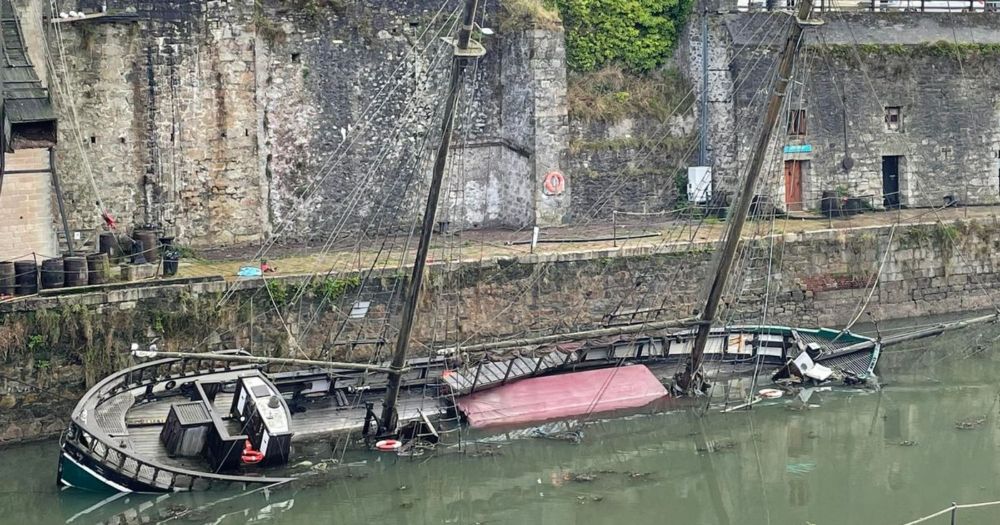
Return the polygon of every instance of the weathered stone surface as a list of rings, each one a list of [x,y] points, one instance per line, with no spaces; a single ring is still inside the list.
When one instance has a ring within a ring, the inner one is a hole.
[[[160,350],[251,346],[256,354],[289,355],[366,361],[387,348],[369,344],[346,345],[344,341],[371,340],[395,335],[400,273],[392,270],[359,276],[338,276],[327,282],[311,282],[304,275],[272,279],[265,293],[259,280],[154,286],[0,304],[0,442],[40,437],[64,419],[85,387],[132,359],[122,350],[157,336]],[[432,263],[414,332],[416,350],[459,341],[472,342],[599,327],[609,313],[662,308],[656,315],[660,319],[686,317],[700,306],[712,258],[709,243],[671,249],[648,247],[537,254],[456,264]],[[799,326],[842,325],[852,320],[869,293],[891,233],[886,226],[793,234],[749,244],[720,317],[730,323],[761,321],[767,291],[766,322]],[[892,250],[867,309],[879,320],[993,307],[1000,285],[1000,222],[990,221],[900,226],[893,235]],[[366,319],[349,319],[348,314],[358,296],[373,301]],[[770,281],[765,279],[767,268],[749,262],[764,249],[774,254]],[[290,299],[302,288],[303,302]]]
[[[786,203],[783,161],[803,161],[803,202],[806,209],[819,209],[822,192],[827,191],[859,197],[878,209],[884,205],[883,157],[900,156],[899,189],[904,206],[941,206],[946,195],[970,204],[991,204],[1000,201],[1000,183],[996,151],[1000,136],[994,92],[1000,87],[995,48],[1000,39],[995,16],[956,17],[945,14],[901,13],[841,14],[824,18],[825,24],[805,30],[800,56],[764,164],[767,193],[778,204]],[[777,54],[785,39],[783,26],[788,14],[736,15],[710,15],[708,100],[712,158],[717,187],[732,194],[742,166],[747,166],[767,97]],[[700,27],[689,29],[692,77],[701,80]],[[788,113],[794,110],[806,110],[805,135],[788,135]],[[900,107],[902,123],[898,131],[886,125],[886,107]],[[785,145],[811,145],[810,153],[781,153]],[[855,163],[847,170],[841,163],[848,154]]]
[[[17,5],[39,64],[51,60],[53,92],[60,119],[58,158],[72,228],[89,229],[100,223],[99,209],[107,209],[125,225],[160,223],[186,245],[246,244],[276,234],[291,240],[323,239],[342,231],[408,229],[422,206],[440,132],[443,103],[452,60],[451,47],[438,38],[454,29],[458,17],[435,1],[368,0],[299,8],[277,0],[202,1],[78,0],[77,9],[98,13],[106,3],[108,17],[47,27],[38,18],[47,4],[42,0],[20,0]],[[466,66],[439,218],[458,228],[561,223],[570,203],[570,191],[554,197],[542,193],[545,172],[561,169],[567,146],[564,55],[562,30],[528,30],[482,38],[488,54]],[[496,26],[497,5],[486,5],[484,26]]]

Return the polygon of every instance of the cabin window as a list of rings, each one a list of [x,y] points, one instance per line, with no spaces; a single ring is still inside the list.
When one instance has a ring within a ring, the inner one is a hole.
[[[885,107],[885,116],[886,130],[897,132],[902,130],[902,120],[901,107],[896,106]]]
[[[795,136],[801,136],[806,134],[806,112],[803,108],[798,110],[793,110],[789,112],[787,131],[788,135]]]

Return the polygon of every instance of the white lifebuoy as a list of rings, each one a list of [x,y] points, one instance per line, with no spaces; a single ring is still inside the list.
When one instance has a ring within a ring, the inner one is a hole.
[[[378,441],[375,445],[375,448],[380,451],[384,451],[389,452],[398,450],[402,446],[402,442],[392,439]]]
[[[759,396],[766,399],[774,399],[782,397],[784,393],[783,391],[776,389],[763,389],[758,392]]]

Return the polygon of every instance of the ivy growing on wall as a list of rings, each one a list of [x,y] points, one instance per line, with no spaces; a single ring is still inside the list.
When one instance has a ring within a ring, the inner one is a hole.
[[[654,69],[668,59],[681,32],[693,4],[693,0],[555,0],[566,29],[567,59],[570,67],[578,71],[592,71],[608,64],[617,63],[634,72],[646,72]]]

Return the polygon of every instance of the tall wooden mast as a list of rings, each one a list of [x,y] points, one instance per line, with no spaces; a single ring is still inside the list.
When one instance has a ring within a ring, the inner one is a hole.
[[[411,277],[407,286],[398,336],[390,368],[387,390],[379,423],[379,436],[396,432],[398,420],[396,406],[411,333],[420,292],[441,188],[452,136],[458,96],[462,86],[462,77],[468,59],[482,56],[486,50],[471,41],[478,0],[465,0],[462,25],[456,41],[447,40],[455,46],[450,81],[444,113],[441,139],[433,168],[432,178],[422,221],[418,247]]]
[[[798,0],[798,9],[795,22],[792,26],[780,56],[776,80],[769,100],[761,133],[752,154],[748,175],[745,180],[736,206],[731,209],[722,252],[701,318],[694,346],[685,369],[677,379],[678,386],[689,393],[700,390],[703,384],[701,373],[704,352],[723,292],[733,265],[742,230],[744,226],[774,127],[778,118],[790,79],[794,60],[798,50],[803,28],[807,24],[812,7],[812,0]]]

